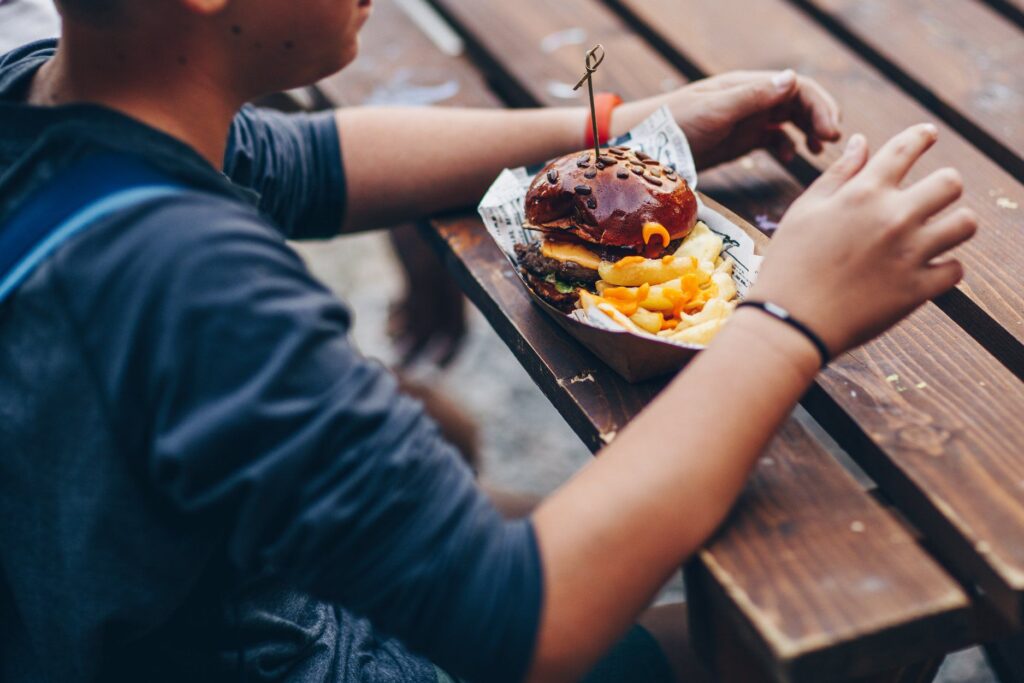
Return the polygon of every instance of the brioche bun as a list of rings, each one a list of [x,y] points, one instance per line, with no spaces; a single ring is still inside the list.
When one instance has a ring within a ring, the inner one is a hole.
[[[656,258],[668,253],[668,244],[660,237],[649,238],[646,244],[644,226],[653,223],[663,225],[669,236],[668,243],[685,238],[693,229],[697,221],[697,200],[687,183],[673,168],[664,166],[644,153],[636,153],[624,146],[604,149],[596,161],[594,151],[580,152],[564,156],[551,162],[536,176],[527,193],[525,211],[527,227],[543,231],[552,237],[563,236],[606,247],[622,248],[638,255]]]

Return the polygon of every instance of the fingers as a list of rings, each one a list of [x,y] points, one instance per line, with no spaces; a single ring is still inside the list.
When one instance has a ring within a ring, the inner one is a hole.
[[[952,289],[963,279],[964,271],[962,264],[957,259],[950,259],[937,263],[928,265],[921,276],[920,284],[923,294],[929,299],[933,299]]]
[[[917,248],[923,263],[929,263],[949,251],[959,246],[973,237],[978,229],[978,215],[970,209],[962,208],[927,225],[919,231],[915,237]]]
[[[946,168],[935,172],[906,190],[904,194],[906,204],[912,208],[912,219],[922,222],[946,208],[961,197],[964,189],[963,180],[959,172],[952,168]]]
[[[833,142],[839,139],[841,132],[839,128],[841,113],[839,105],[827,90],[813,79],[806,77],[800,77],[796,103],[799,108],[797,119],[803,119],[805,125],[801,125],[799,120],[794,121],[810,137],[820,140]]]
[[[706,89],[727,89],[739,85],[745,84],[762,79],[766,76],[770,77],[778,73],[777,71],[757,70],[736,70],[709,77],[696,82],[694,85]]]
[[[824,140],[833,141],[840,136],[839,126],[841,119],[841,109],[829,92],[815,80],[807,76],[796,75],[796,88],[786,92],[789,96],[782,104],[787,105],[791,103],[799,105],[796,110],[788,106],[780,106],[776,111],[775,122],[793,121],[807,133],[814,135]],[[782,71],[736,71],[728,72],[696,82],[692,87],[708,91],[733,89],[738,86],[762,84],[777,78],[784,78],[791,70]],[[806,113],[807,127],[801,125],[795,118]]]
[[[866,140],[864,136],[859,133],[851,137],[842,156],[831,165],[811,186],[808,191],[828,195],[832,194],[860,172],[868,161],[869,154]]]
[[[825,150],[821,139],[813,135],[809,134],[806,137],[806,144],[809,150],[812,154],[819,155]]]
[[[791,69],[781,71],[756,71],[732,72],[701,81],[695,86],[713,95],[716,108],[726,119],[737,122],[763,115],[770,125],[791,122],[804,133],[808,149],[815,154],[820,154],[824,148],[823,142],[834,142],[842,136],[839,129],[840,109],[834,98],[819,84],[811,78],[799,76]]]
[[[814,80],[806,77],[799,77],[798,86],[794,91],[791,99],[771,113],[770,119],[775,123],[792,122],[805,134],[808,148],[813,154],[819,154],[823,149],[823,142],[836,142],[841,136],[839,122],[841,115],[839,106],[828,92]]]
[[[799,76],[797,87],[789,100],[772,111],[769,118],[774,123],[793,122],[806,136],[808,149],[817,155],[823,150],[823,142],[835,142],[841,137],[840,124],[841,110],[832,96],[819,84],[811,78]]]
[[[873,176],[883,184],[898,185],[924,153],[933,146],[937,139],[938,129],[932,124],[921,124],[907,129],[890,140],[876,153],[866,168],[865,173]]]
[[[790,136],[784,131],[780,129],[769,129],[764,132],[760,146],[767,150],[776,158],[785,164],[792,162],[796,156],[796,147],[794,142]]]
[[[746,87],[749,93],[754,90],[761,90],[766,96],[763,101],[772,102],[770,106],[793,105],[777,109],[776,122],[792,121],[807,134],[826,141],[836,141],[840,136],[841,109],[830,93],[813,78],[796,75],[790,68],[782,71],[739,71],[729,72],[699,81],[692,86],[705,91],[723,91],[733,90],[741,94],[739,89]],[[753,113],[762,113],[769,108],[756,109]],[[773,94],[772,90],[781,88],[781,92]]]
[[[738,84],[727,87],[716,96],[716,106],[732,120],[739,121],[761,113],[768,112],[781,103],[789,99],[797,84],[797,77],[791,69],[781,72],[762,72],[757,77],[748,79]]]

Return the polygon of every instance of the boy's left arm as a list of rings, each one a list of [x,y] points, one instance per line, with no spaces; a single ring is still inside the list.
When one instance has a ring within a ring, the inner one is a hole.
[[[347,194],[343,232],[349,232],[390,225],[477,202],[502,168],[532,164],[583,148],[588,109],[578,107],[513,110],[434,108],[351,108],[337,111]],[[790,122],[800,130],[811,153],[821,153],[824,143],[839,140],[839,109],[834,99],[815,81],[788,71],[734,72],[699,81],[667,94],[625,104],[613,112],[612,135],[624,133],[662,106],[667,106],[687,135],[699,167],[709,167],[733,159],[763,147],[787,162],[794,155],[795,143],[782,126]]]

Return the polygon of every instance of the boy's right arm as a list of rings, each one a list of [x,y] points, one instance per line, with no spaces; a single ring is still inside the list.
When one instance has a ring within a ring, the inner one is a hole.
[[[576,680],[634,620],[668,576],[712,534],[733,504],[755,460],[813,380],[821,360],[816,348],[801,333],[761,312],[742,308],[713,344],[585,470],[541,506],[534,517],[545,570],[545,608],[530,681]],[[956,260],[934,260],[973,235],[977,218],[963,210],[929,221],[962,194],[958,173],[943,169],[904,191],[898,187],[913,164],[935,142],[935,127],[918,125],[893,139],[871,159],[862,136],[854,136],[844,156],[794,205],[780,227],[751,298],[778,303],[818,332],[834,356],[870,339],[931,298],[953,287],[963,274]]]

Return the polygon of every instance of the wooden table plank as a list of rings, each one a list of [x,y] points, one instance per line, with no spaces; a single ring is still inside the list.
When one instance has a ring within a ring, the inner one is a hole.
[[[411,17],[409,8],[432,11],[428,4],[415,0],[376,0],[371,18],[361,32],[361,47],[358,59],[339,73],[320,82],[317,86],[332,106],[378,105],[432,105],[486,107],[500,107],[504,104],[488,87],[482,74],[459,49],[458,36],[446,36],[442,27],[433,40]],[[444,41],[449,52],[441,51],[437,41]]]
[[[710,3],[699,0],[605,0],[636,19],[656,40],[672,50],[675,60],[689,63],[707,74],[739,68],[796,68],[819,79],[844,105],[844,129],[864,132],[876,146],[907,126],[934,118],[931,114],[806,15],[783,0],[720,0]],[[1024,377],[1024,250],[1019,239],[1024,218],[1024,186],[944,123],[938,122],[942,138],[910,178],[915,179],[942,166],[955,166],[963,172],[967,184],[964,203],[979,212],[982,228],[977,238],[959,252],[969,271],[959,297],[947,298],[947,311],[970,324],[970,331]],[[822,158],[812,158],[810,162],[821,169],[838,155],[839,150],[831,150]]]
[[[857,362],[870,369],[857,374],[858,386],[851,387],[833,372],[822,376],[815,408],[842,428],[847,440],[863,449],[862,440],[870,444],[873,452],[887,456],[871,459],[872,473],[896,492],[915,491],[914,519],[937,537],[948,561],[970,579],[984,585],[990,596],[996,597],[1004,614],[1019,624],[1024,616],[1024,489],[1017,495],[961,495],[966,475],[970,491],[984,491],[987,482],[1016,476],[1023,462],[1018,445],[1024,442],[1024,426],[1017,419],[992,434],[962,425],[986,425],[1005,419],[1006,414],[1024,414],[1024,385],[938,310],[930,304],[898,330],[860,351]],[[589,31],[591,19],[622,43],[625,27],[612,21],[600,6],[589,9],[586,0],[563,1],[558,5],[565,16],[546,13],[544,3],[536,0],[505,9],[497,0],[438,0],[445,11],[492,55],[509,54],[513,45],[520,45],[516,59],[508,65],[509,74],[540,102],[551,101],[543,85],[568,66],[542,59],[531,59],[523,45],[538,45],[538,35],[585,26]],[[914,432],[923,421],[952,436],[945,445],[952,452],[977,454],[976,466],[966,473],[952,466],[928,470],[913,454],[931,447],[929,432]],[[780,168],[767,162],[733,165],[730,171],[738,187],[765,176],[788,202],[800,189]],[[924,381],[935,400],[902,416],[899,410],[908,405],[899,385],[888,380],[892,375],[916,377],[914,386]],[[993,412],[994,393],[982,402],[960,388],[977,382],[979,375],[993,379],[1006,413]],[[922,366],[918,350],[932,348],[935,339],[942,339],[947,353],[963,360],[949,365]],[[846,399],[851,392],[885,397],[894,407],[887,412],[887,422],[880,425],[876,406]],[[608,74],[602,87],[621,89],[632,97],[645,94],[634,78],[620,82]],[[674,27],[686,22],[674,21],[669,0],[644,0],[643,6],[661,4],[666,13],[658,20]],[[496,30],[496,25],[510,26],[512,12],[530,32],[526,35]],[[633,57],[615,55],[627,64],[626,73],[646,73],[646,62],[629,62]],[[730,207],[744,207],[742,192],[730,199]],[[853,419],[840,420],[839,402],[850,411]],[[725,34],[725,27],[709,23],[702,28]],[[717,17],[721,12],[721,2],[704,13]],[[891,340],[904,337],[911,340],[902,347]],[[694,25],[702,10],[692,6]],[[724,52],[736,52],[728,40]],[[661,62],[652,58],[655,71]],[[525,20],[534,11],[533,22]]]
[[[874,64],[1018,178],[1024,179],[1024,100],[1024,32],[995,11],[980,3],[957,0],[904,0],[898,3],[879,0],[793,0]]]
[[[979,348],[962,349],[961,332],[950,320],[922,311],[873,343],[839,359],[817,381],[821,391],[811,395],[804,404],[854,456],[887,495],[927,537],[929,546],[966,580],[980,586],[1002,615],[1019,628],[1024,621],[1024,452],[1024,423],[1021,419],[1024,385]]]
[[[843,681],[875,673],[900,660],[900,651],[908,640],[965,641],[964,597],[958,588],[939,596],[932,587],[941,584],[936,574],[919,583],[917,564],[920,548],[881,506],[864,505],[861,492],[843,472],[833,471],[834,462],[790,423],[777,443],[758,463],[758,476],[749,484],[729,522],[729,531],[704,549],[687,577],[711,595],[724,589],[733,595],[714,601],[732,617],[732,626],[765,666],[777,662],[777,680],[823,681],[828,672],[843,672]],[[907,589],[914,594],[898,596],[901,604],[933,604],[943,615],[908,623],[903,614],[895,613],[889,601]],[[846,645],[822,650],[816,641],[823,633]],[[846,631],[854,621],[867,629],[858,637]],[[873,623],[866,623],[862,610],[873,616]]]

